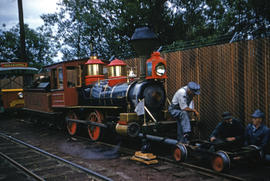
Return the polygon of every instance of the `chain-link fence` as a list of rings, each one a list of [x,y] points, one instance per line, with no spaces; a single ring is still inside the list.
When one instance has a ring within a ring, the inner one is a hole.
[[[200,113],[200,132],[203,137],[207,137],[221,119],[221,114],[225,111],[230,111],[236,117],[242,120],[246,124],[252,120],[250,116],[256,109],[260,109],[266,114],[266,125],[270,126],[270,50],[270,39],[262,39],[230,43],[219,45],[196,48],[172,52],[162,53],[162,57],[167,60],[167,71],[168,79],[166,82],[166,87],[169,100],[171,100],[175,92],[181,87],[185,85],[190,81],[195,81],[201,85],[201,94],[195,98],[195,107]],[[126,62],[132,67],[139,66],[139,59],[131,59]]]

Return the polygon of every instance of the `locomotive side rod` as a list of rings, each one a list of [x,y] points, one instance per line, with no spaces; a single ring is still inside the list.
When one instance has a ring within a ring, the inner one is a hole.
[[[88,125],[99,126],[97,127],[107,128],[108,126],[104,124],[91,121],[81,120],[77,119],[73,119],[68,118],[66,119],[67,123],[68,121],[80,123]]]

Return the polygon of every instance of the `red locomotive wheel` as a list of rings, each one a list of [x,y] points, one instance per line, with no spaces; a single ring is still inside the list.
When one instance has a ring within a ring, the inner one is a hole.
[[[77,124],[76,122],[68,121],[67,122],[67,127],[68,133],[72,136],[76,134],[77,128]],[[77,119],[77,115],[73,112],[69,112],[66,117],[66,118],[73,119]]]
[[[101,137],[102,131],[101,127],[92,125],[88,125],[88,134],[91,140],[94,141],[98,141]],[[92,122],[102,123],[102,118],[101,114],[97,111],[90,113],[90,115],[89,115],[87,120],[91,121]]]
[[[212,166],[213,170],[218,171],[216,172],[220,172],[223,171],[224,167],[224,163],[223,159],[219,156],[215,156],[217,157],[213,158],[212,162]]]
[[[180,162],[181,160],[181,151],[178,147],[174,150],[174,154],[173,154],[175,161]]]

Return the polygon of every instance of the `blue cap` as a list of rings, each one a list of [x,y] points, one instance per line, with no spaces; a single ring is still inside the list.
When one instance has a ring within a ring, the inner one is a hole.
[[[233,117],[231,113],[229,112],[223,112],[222,116],[224,120],[232,119]]]
[[[199,95],[200,93],[200,85],[194,82],[189,82],[187,86],[188,86],[189,89],[193,92],[195,93],[193,94]]]
[[[253,114],[251,116],[254,118],[264,118],[265,115],[264,114],[261,110],[257,109],[258,110],[255,110]]]

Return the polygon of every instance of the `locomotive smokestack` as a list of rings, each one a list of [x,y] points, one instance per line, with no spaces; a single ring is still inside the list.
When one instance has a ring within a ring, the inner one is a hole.
[[[152,52],[159,44],[158,39],[154,32],[153,32],[147,27],[142,27],[140,28],[136,28],[134,33],[131,38],[130,42],[138,55],[139,55],[140,59],[140,79],[144,79],[146,76],[146,59],[150,56]]]

